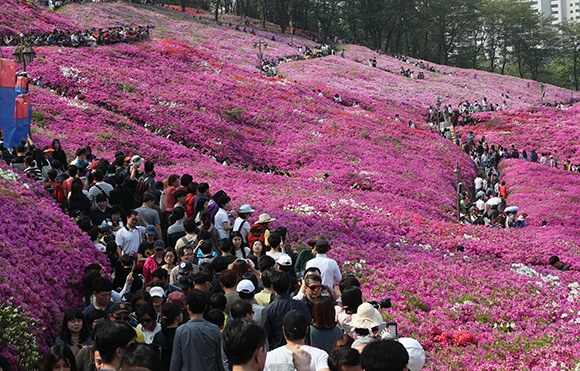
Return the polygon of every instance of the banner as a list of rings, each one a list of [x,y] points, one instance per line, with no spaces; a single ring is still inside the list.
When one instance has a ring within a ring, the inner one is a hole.
[[[15,102],[15,106],[13,114],[13,119],[10,125],[4,128],[4,147],[9,148],[14,147],[19,145],[21,141],[26,139],[29,131],[32,114],[32,109],[29,94],[21,94],[16,97]]]
[[[16,93],[15,86],[16,81],[15,77],[16,73],[16,63],[14,60],[4,59],[0,59],[0,130],[12,124],[14,114]]]

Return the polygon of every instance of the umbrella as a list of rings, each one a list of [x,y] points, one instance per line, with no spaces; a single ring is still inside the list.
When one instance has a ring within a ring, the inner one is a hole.
[[[491,198],[485,203],[492,206],[499,205],[502,201],[503,200],[499,197],[494,197],[492,198]]]
[[[512,213],[512,212],[514,213],[518,211],[519,209],[519,207],[515,206],[511,206],[506,208],[505,207],[504,212],[508,213]]]

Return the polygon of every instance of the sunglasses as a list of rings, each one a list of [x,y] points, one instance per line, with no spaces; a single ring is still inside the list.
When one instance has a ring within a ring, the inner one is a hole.
[[[320,289],[321,289],[321,285],[314,285],[310,286],[305,286],[307,287],[311,290],[314,291]]]

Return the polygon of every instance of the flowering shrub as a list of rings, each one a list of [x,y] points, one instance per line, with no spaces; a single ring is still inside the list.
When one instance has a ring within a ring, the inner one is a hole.
[[[82,49],[37,48],[38,58],[29,67],[31,74],[60,89],[68,88],[68,95],[61,97],[47,89],[32,88],[35,105],[34,141],[43,146],[58,137],[69,154],[82,145],[90,145],[96,155],[109,158],[120,149],[128,155],[138,154],[155,163],[158,181],[170,174],[190,173],[197,181],[209,181],[212,192],[224,188],[232,197],[234,207],[248,202],[258,213],[266,212],[277,219],[273,226],[287,226],[291,242],[298,244],[322,233],[332,242],[330,255],[364,280],[363,291],[367,299],[393,298],[393,307],[383,313],[387,319],[396,321],[402,334],[417,338],[427,350],[427,370],[575,369],[580,355],[577,324],[580,320],[578,272],[559,272],[547,267],[546,258],[555,253],[574,267],[580,267],[576,175],[515,160],[502,161],[501,175],[508,185],[508,201],[529,214],[529,227],[516,231],[455,224],[455,165],[462,169],[460,180],[469,185],[477,170],[465,153],[421,122],[425,110],[440,97],[444,104],[487,97],[490,102],[500,103],[509,92],[511,110],[482,114],[482,126],[468,128],[496,143],[538,145],[551,151],[574,150],[576,108],[564,112],[544,108],[533,114],[528,107],[537,102],[536,83],[481,72],[472,80],[472,72],[440,66],[441,73],[426,72],[426,81],[407,79],[396,74],[401,62],[386,56],[377,57],[379,66],[393,72],[376,70],[363,63],[374,53],[362,47],[345,46],[345,55],[280,65],[283,78],[260,78],[253,44],[259,37],[270,38],[267,32],[254,36],[171,10],[119,3],[68,5],[59,14],[79,28],[135,23],[152,25],[150,41]],[[0,266],[0,276],[14,280],[5,287],[0,284],[1,303],[10,297],[36,320],[53,336],[58,318],[49,317],[80,297],[72,288],[79,280],[79,268],[98,258],[93,247],[55,207],[37,186],[0,180],[0,204],[10,211],[0,225],[0,246],[9,250],[3,259],[33,267],[34,279],[14,276]],[[296,53],[278,34],[264,52],[269,59]],[[287,171],[290,177],[251,171],[255,165],[273,165]],[[49,291],[50,303],[28,300],[31,287],[37,292]],[[549,86],[547,99],[563,100],[571,93]],[[71,272],[66,285],[54,284],[63,272]],[[340,93],[346,105],[332,103],[334,93]],[[42,336],[39,346],[44,350],[51,337]],[[48,260],[60,262],[47,267],[34,259]],[[552,116],[560,124],[545,128]],[[41,225],[24,233],[22,225]],[[406,125],[409,119],[418,124],[415,130]],[[226,159],[230,166],[223,166],[215,158]],[[309,43],[296,37],[294,43]],[[41,243],[42,251],[31,251]],[[456,252],[460,244],[466,252]]]
[[[97,262],[105,266],[104,256],[94,246],[87,236],[79,230],[71,220],[61,212],[56,203],[39,185],[30,182],[8,169],[0,167],[0,204],[3,210],[0,220],[0,290],[0,325],[3,329],[0,339],[0,354],[6,355],[13,364],[20,364],[22,369],[28,369],[39,361],[38,348],[41,353],[46,352],[56,336],[64,311],[71,306],[83,307],[81,285],[84,268],[89,264]],[[37,344],[30,339],[36,339]]]

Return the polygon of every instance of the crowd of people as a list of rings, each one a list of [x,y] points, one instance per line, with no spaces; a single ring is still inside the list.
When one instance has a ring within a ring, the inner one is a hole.
[[[96,254],[104,254],[109,266],[92,264],[84,269],[82,298],[85,308],[70,308],[63,314],[60,333],[45,360],[45,370],[127,370],[136,367],[152,370],[343,370],[347,369],[386,370],[421,369],[425,361],[424,351],[417,340],[398,336],[395,323],[384,323],[380,310],[391,306],[390,299],[364,301],[358,278],[350,274],[342,274],[336,261],[327,256],[332,244],[322,236],[313,236],[302,251],[290,241],[286,227],[275,225],[276,219],[265,213],[255,216],[256,211],[247,203],[233,208],[231,199],[224,190],[212,191],[208,183],[194,181],[190,174],[172,174],[166,180],[156,179],[155,165],[136,154],[115,153],[111,161],[96,156],[89,147],[77,148],[74,158],[69,159],[56,138],[49,147],[37,148],[30,142],[16,148],[14,154],[4,150],[3,157],[13,168],[44,187],[60,206],[94,242]]]
[[[81,47],[94,47],[100,45],[108,45],[118,43],[126,43],[142,41],[149,38],[149,26],[133,26],[126,25],[99,29],[94,28],[85,30],[67,31],[54,29],[51,33],[47,33],[21,34],[16,36],[12,35],[7,35],[0,39],[0,46],[16,46],[21,44],[37,46]]]

